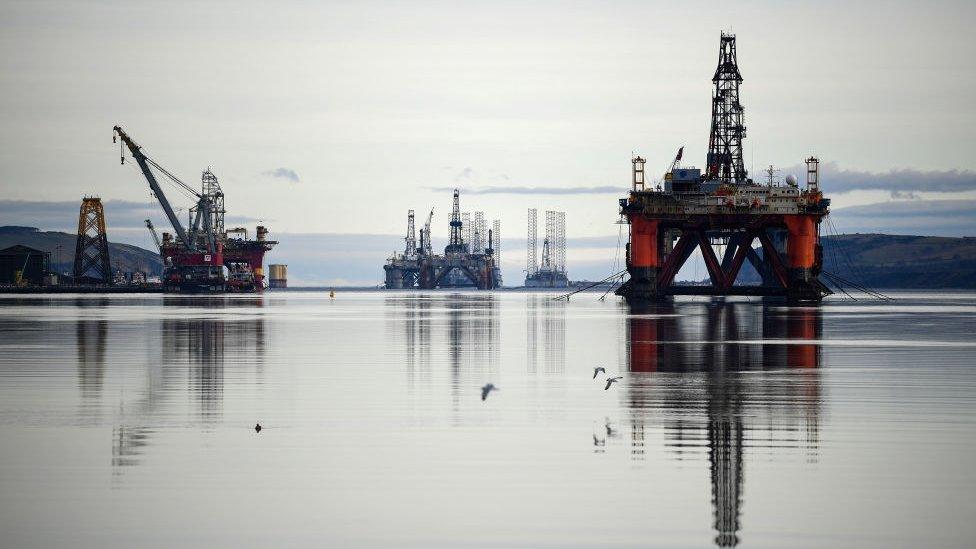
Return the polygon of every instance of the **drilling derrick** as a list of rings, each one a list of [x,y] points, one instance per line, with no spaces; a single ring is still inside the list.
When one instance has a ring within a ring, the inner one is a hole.
[[[404,254],[405,258],[414,259],[417,253],[417,249],[415,227],[415,214],[413,209],[408,210],[408,220],[407,231],[405,239],[405,250]]]
[[[744,168],[742,146],[745,130],[738,88],[743,81],[738,68],[735,35],[721,34],[718,65],[714,74],[711,125],[705,174],[695,167],[681,165],[684,146],[680,148],[659,186],[647,187],[644,177],[645,158],[632,158],[632,187],[628,197],[619,201],[620,212],[630,226],[626,265],[630,278],[616,293],[632,301],[657,301],[675,295],[735,295],[784,297],[789,302],[818,302],[832,292],[818,279],[823,264],[818,225],[829,212],[830,201],[822,195],[819,184],[819,161],[813,157],[807,159],[807,185],[801,189],[793,176],[787,176],[785,184],[775,181],[773,169],[768,182],[755,185]],[[674,283],[680,270],[697,250],[708,272],[708,280],[683,285]],[[754,279],[739,274],[746,263],[757,272]]]
[[[455,188],[453,196],[453,204],[452,215],[450,223],[450,237],[448,246],[445,249],[445,254],[462,254],[467,253],[467,246],[462,237],[463,224],[460,213],[459,202],[459,191]]]
[[[743,108],[739,100],[739,87],[743,80],[737,65],[735,36],[722,33],[721,38],[718,64],[712,80],[715,86],[712,97],[712,114],[707,163],[708,170],[706,180],[717,180],[725,184],[738,184],[746,182],[747,173],[744,167],[742,144],[746,129],[743,123]]]
[[[100,198],[96,197],[84,197],[80,210],[73,271],[73,275],[77,283],[85,279],[94,279],[103,284],[113,284],[113,278],[110,263],[104,211]]]
[[[527,278],[535,275],[538,269],[537,252],[538,248],[537,237],[537,210],[531,207],[528,211],[527,249],[527,269],[526,267]]]

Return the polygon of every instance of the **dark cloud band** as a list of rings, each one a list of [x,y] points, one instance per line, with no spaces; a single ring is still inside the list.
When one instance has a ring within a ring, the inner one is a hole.
[[[529,187],[507,186],[489,186],[485,187],[460,188],[462,193],[479,195],[492,194],[548,195],[571,195],[594,194],[619,194],[627,192],[627,188],[618,186],[563,187]],[[437,192],[453,192],[453,187],[429,187],[430,190]]]

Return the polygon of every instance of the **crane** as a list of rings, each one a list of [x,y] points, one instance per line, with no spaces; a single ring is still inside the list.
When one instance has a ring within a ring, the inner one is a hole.
[[[211,252],[216,250],[216,239],[212,225],[213,215],[213,207],[210,197],[200,193],[179,179],[142,152],[142,148],[125,133],[119,125],[113,127],[113,144],[117,136],[129,150],[145,177],[153,193],[157,198],[179,239],[186,249],[192,252],[200,251],[199,243],[200,225],[202,220],[202,229],[207,245],[206,251]],[[184,228],[151,169],[150,165],[158,170],[184,191],[191,193],[197,200],[194,217],[189,231]],[[121,159],[124,164],[124,153]]]
[[[421,256],[428,257],[432,254],[432,249],[430,233],[430,229],[433,215],[434,215],[434,208],[432,208],[429,214],[425,224],[421,232]]]
[[[145,223],[155,243],[157,249],[162,253],[162,245],[159,237],[150,219],[146,219]]]

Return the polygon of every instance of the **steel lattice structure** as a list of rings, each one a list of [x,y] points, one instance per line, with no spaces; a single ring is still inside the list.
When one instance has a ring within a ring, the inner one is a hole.
[[[527,266],[526,270],[528,277],[536,274],[538,270],[538,262],[537,251],[538,247],[537,236],[537,209],[531,207],[528,211],[527,249]]]
[[[471,216],[470,212],[462,212],[462,236],[464,243],[470,247],[472,243],[473,231],[471,220]]]
[[[486,240],[487,234],[485,220],[483,211],[476,211],[474,214],[474,225],[473,244],[470,250],[473,253],[482,253],[487,244]]]
[[[73,274],[76,280],[88,277],[101,279],[103,283],[111,284],[113,280],[110,263],[104,211],[100,198],[96,197],[84,197],[80,210]]]
[[[500,220],[493,220],[492,225],[492,241],[490,242],[490,246],[493,250],[493,254],[496,264],[500,264],[501,258],[500,259],[501,244],[501,225]]]
[[[412,258],[416,256],[417,250],[415,223],[415,213],[413,209],[409,209],[408,212],[408,220],[407,231],[405,239],[405,257]]]
[[[746,134],[743,118],[744,110],[739,99],[739,87],[743,80],[737,66],[736,45],[735,35],[722,33],[721,38],[718,64],[712,80],[715,86],[712,99],[712,113],[707,164],[708,168],[707,179],[713,180],[717,179],[723,183],[745,183],[747,179],[743,158],[742,141]]]

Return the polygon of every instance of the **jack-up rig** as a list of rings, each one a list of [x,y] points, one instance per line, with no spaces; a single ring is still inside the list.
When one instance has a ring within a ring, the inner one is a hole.
[[[498,288],[501,284],[500,259],[500,220],[493,221],[492,228],[488,230],[483,212],[475,212],[473,224],[468,213],[461,214],[459,202],[459,191],[455,188],[450,226],[450,238],[442,256],[432,253],[431,234],[431,224],[434,213],[433,207],[420,231],[419,245],[416,237],[414,210],[409,210],[404,252],[395,252],[384,265],[386,289],[431,289],[445,287],[472,287],[482,290]]]
[[[129,137],[118,125],[113,130],[113,142],[120,139],[137,163],[175,232],[175,236],[165,231],[160,238],[149,219],[146,224],[158,248],[164,263],[163,288],[165,292],[184,293],[260,292],[264,289],[263,256],[278,242],[267,240],[267,227],[256,226],[256,240],[248,240],[246,229],[241,227],[225,229],[224,220],[225,215],[224,194],[215,175],[209,169],[203,173],[200,192],[179,179],[145,154],[140,146]],[[153,167],[181,192],[193,198],[195,205],[189,209],[189,229],[184,228],[156,178]],[[124,150],[120,161],[125,160]]]
[[[525,283],[525,287],[564,288],[569,286],[566,267],[565,220],[565,212],[557,211],[545,211],[545,235],[542,246],[541,255],[541,263],[536,260],[538,247],[537,238],[537,212],[536,208],[529,208],[528,213],[527,252],[527,263]]]
[[[780,296],[791,302],[818,302],[832,292],[818,279],[822,266],[822,251],[819,240],[819,224],[829,212],[830,199],[824,198],[819,185],[819,160],[814,157],[807,158],[807,184],[802,190],[791,175],[784,184],[775,181],[771,167],[765,184],[754,183],[748,176],[743,162],[742,143],[745,133],[739,87],[743,79],[737,66],[735,35],[721,34],[718,66],[713,78],[712,116],[706,172],[692,167],[681,167],[682,146],[664,177],[663,185],[652,188],[645,185],[644,172],[645,159],[638,156],[632,159],[632,188],[628,198],[619,200],[620,212],[630,226],[630,238],[627,247],[627,269],[631,278],[615,292],[633,302],[655,301],[675,295],[717,295]],[[697,248],[701,250],[711,285],[674,285],[675,276]],[[735,284],[746,259],[763,279],[760,285]],[[726,247],[720,260],[715,252],[715,245]],[[762,248],[754,249],[752,244],[757,238]]]

